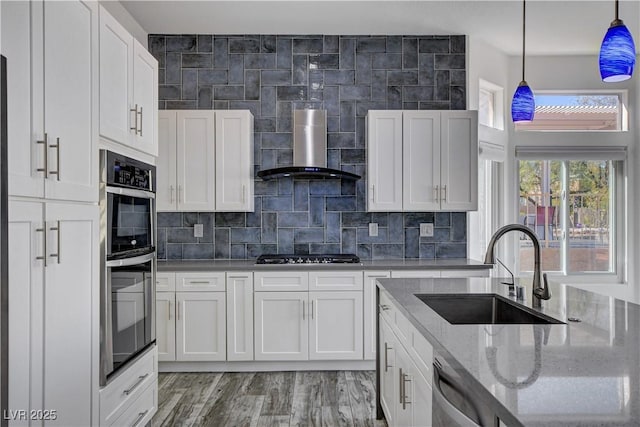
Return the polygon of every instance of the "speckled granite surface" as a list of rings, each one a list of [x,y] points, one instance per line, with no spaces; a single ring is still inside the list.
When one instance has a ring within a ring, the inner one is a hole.
[[[484,270],[494,267],[475,260],[463,259],[444,259],[436,260],[432,259],[380,260],[372,260],[364,261],[359,264],[311,264],[289,265],[256,265],[254,260],[234,260],[180,261],[157,261],[158,272],[183,271],[194,271],[198,272],[207,271],[264,271],[311,269],[318,269],[333,270],[337,269],[356,270],[412,270],[416,269],[435,270],[470,270],[477,269]]]
[[[434,348],[461,376],[472,390],[479,392],[508,426],[590,427],[597,426],[640,426],[640,306],[632,303],[563,285],[551,284],[552,298],[543,302],[542,312],[566,323],[550,325],[451,325],[413,294],[438,293],[498,293],[507,297],[507,287],[495,279],[444,279],[379,279],[381,292],[386,292],[415,327],[433,344]],[[530,281],[522,280],[527,287],[525,306],[531,306]],[[568,317],[580,318],[580,323],[567,322]]]

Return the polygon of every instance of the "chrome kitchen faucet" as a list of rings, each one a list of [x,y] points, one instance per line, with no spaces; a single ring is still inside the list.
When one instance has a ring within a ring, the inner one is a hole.
[[[552,297],[548,286],[546,273],[542,275],[541,268],[540,245],[534,233],[526,226],[518,224],[509,224],[498,229],[494,234],[489,242],[484,262],[486,264],[495,264],[495,256],[494,251],[497,241],[506,233],[512,231],[519,231],[529,236],[533,243],[534,249],[534,274],[532,284],[532,306],[535,308],[541,308],[541,299],[548,300]],[[543,278],[543,285],[541,285],[541,274]]]

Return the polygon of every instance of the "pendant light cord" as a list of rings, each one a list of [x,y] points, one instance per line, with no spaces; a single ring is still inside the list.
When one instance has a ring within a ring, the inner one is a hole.
[[[618,21],[619,19],[619,1],[617,0],[615,0],[615,21]]]
[[[523,24],[522,29],[523,27],[522,35],[523,33],[522,42],[522,81],[525,81],[525,36],[526,14],[526,0],[523,0]],[[616,4],[617,4],[617,0],[616,0]]]

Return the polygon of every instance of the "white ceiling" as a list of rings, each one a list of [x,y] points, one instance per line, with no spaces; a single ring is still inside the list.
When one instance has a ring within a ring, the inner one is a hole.
[[[417,1],[340,1],[336,0],[312,1],[236,1],[120,0],[124,6],[148,33],[197,34],[369,34],[411,35],[463,34],[480,39],[510,55],[521,55],[522,0],[487,1],[483,0]],[[602,38],[614,16],[614,0],[601,1],[579,0],[528,0],[527,5],[527,55],[572,55],[597,54]],[[640,0],[622,0],[620,4],[620,16],[634,36],[636,43],[640,43]]]

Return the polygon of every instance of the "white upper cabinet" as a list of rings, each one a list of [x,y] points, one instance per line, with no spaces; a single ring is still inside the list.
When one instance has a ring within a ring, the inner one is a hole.
[[[161,110],[158,115],[159,131],[159,154],[157,162],[157,211],[254,211],[253,147],[253,117],[248,110],[219,111],[205,110]]]
[[[372,111],[368,113],[367,119],[368,153],[368,206],[368,211],[399,211],[403,210],[402,201],[402,188],[403,184],[402,167],[402,138],[403,132],[402,111]]]
[[[215,207],[215,160],[214,111],[191,111],[187,112],[177,111],[177,136],[176,145],[177,149],[175,157],[177,162],[176,170],[177,174],[177,210],[200,211],[213,211]]]
[[[157,61],[139,42],[102,7],[100,7],[100,136],[155,156],[158,154],[156,134],[157,130],[158,66]]]
[[[216,211],[254,211],[253,187],[254,182],[253,175],[253,119],[250,111],[235,110],[215,111],[216,157]]]
[[[98,76],[96,72],[98,63],[98,8],[96,2],[66,1],[62,2],[2,2],[2,50],[8,59],[8,119],[12,125],[9,129],[9,191],[11,195],[93,202],[97,201],[98,175],[95,171],[98,161],[97,143],[98,107]]]
[[[372,111],[368,115],[369,188],[368,211],[468,211],[477,209],[477,164],[478,160],[477,121],[477,112],[468,110],[460,111]]]
[[[441,163],[440,180],[442,192],[441,199],[441,209],[451,211],[462,211],[477,210],[478,182],[478,124],[477,111],[448,111],[441,116],[440,140],[441,144]]]

